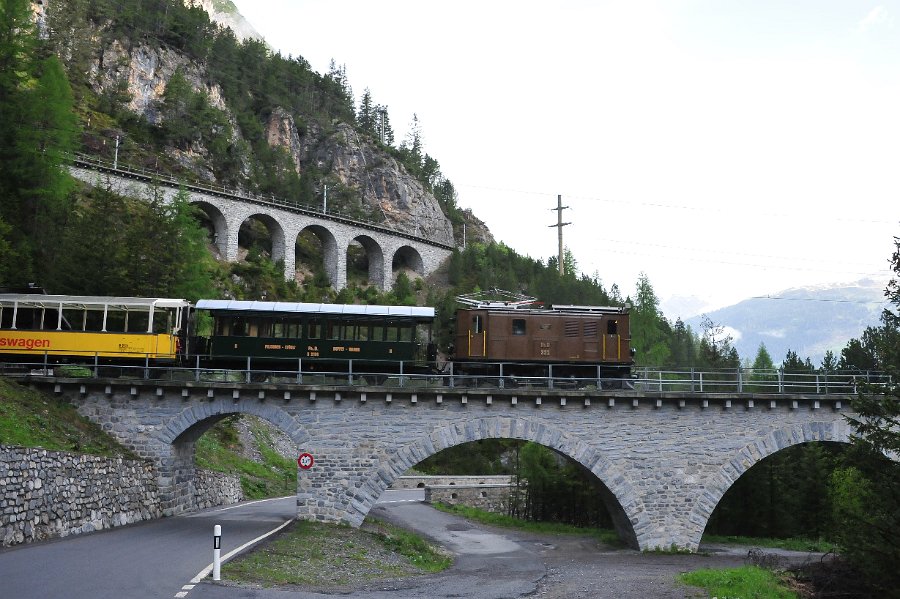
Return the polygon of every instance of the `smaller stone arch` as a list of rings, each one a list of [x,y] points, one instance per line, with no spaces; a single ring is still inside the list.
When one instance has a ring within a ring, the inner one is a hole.
[[[271,259],[274,261],[284,260],[286,256],[285,243],[285,233],[281,224],[269,214],[258,212],[247,214],[241,222],[239,229],[248,221],[252,219],[257,220],[263,224],[269,232],[271,239]]]
[[[375,286],[379,289],[386,290],[385,267],[385,254],[380,244],[373,237],[366,235],[359,235],[351,240],[359,243],[363,248],[367,257],[368,263],[368,283]],[[344,253],[349,251],[350,243]]]
[[[636,531],[651,526],[639,495],[618,468],[587,444],[558,429],[525,418],[509,417],[491,417],[463,423],[455,423],[437,428],[428,435],[398,448],[388,460],[369,476],[359,489],[346,516],[346,522],[358,527],[379,496],[398,478],[411,467],[441,450],[465,443],[492,438],[516,439],[538,443],[574,460],[598,478],[607,492],[602,496],[620,538],[634,547],[640,546]]]
[[[800,444],[819,441],[849,443],[851,431],[848,423],[840,419],[830,422],[816,421],[794,425],[774,430],[765,436],[746,445],[729,456],[720,469],[700,485],[701,491],[686,521],[691,528],[685,532],[691,540],[688,547],[695,551],[699,546],[702,535],[714,510],[730,487],[749,469],[764,459],[781,450]]]
[[[204,201],[191,202],[193,205],[198,207],[210,224],[212,229],[211,239],[213,244],[222,256],[226,256],[228,237],[229,233],[227,219],[220,209],[211,203]]]
[[[391,267],[392,278],[396,279],[398,271],[405,268],[413,271],[422,278],[426,275],[424,261],[419,251],[409,245],[405,245],[398,248],[394,253],[392,258]]]
[[[332,286],[336,288],[340,288],[340,283],[343,279],[340,277],[341,271],[340,265],[343,261],[343,256],[339,256],[338,247],[338,242],[334,234],[327,228],[321,225],[315,224],[311,224],[302,228],[298,233],[298,237],[305,232],[310,231],[320,242],[322,247],[323,259],[323,268]],[[293,243],[296,244],[296,238]]]

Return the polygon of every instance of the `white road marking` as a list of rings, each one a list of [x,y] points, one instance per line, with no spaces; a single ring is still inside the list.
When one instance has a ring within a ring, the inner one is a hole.
[[[232,557],[248,547],[268,537],[284,528],[296,519],[291,519],[286,521],[277,527],[266,533],[244,544],[221,557],[221,563],[224,563]],[[207,567],[202,570],[198,575],[191,579],[190,583],[195,584],[200,582],[209,575],[213,568],[213,564],[211,562]]]
[[[185,516],[186,517],[200,517],[205,516],[212,512],[220,512],[261,503],[285,499],[296,496],[291,495],[289,496],[271,498],[236,504],[214,510],[199,512]]]

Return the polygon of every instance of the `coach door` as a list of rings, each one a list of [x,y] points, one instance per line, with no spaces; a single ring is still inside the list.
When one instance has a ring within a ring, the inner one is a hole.
[[[467,356],[475,358],[486,357],[487,341],[487,334],[486,330],[487,320],[487,314],[484,312],[471,312],[469,315],[468,349]]]

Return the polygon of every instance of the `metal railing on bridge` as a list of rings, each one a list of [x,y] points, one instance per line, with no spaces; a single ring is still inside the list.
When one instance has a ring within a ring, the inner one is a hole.
[[[793,372],[780,369],[756,370],[747,368],[727,369],[684,369],[636,368],[626,376],[605,376],[598,370],[595,376],[559,376],[549,367],[539,374],[521,375],[521,365],[508,363],[483,363],[449,362],[438,368],[419,362],[386,362],[355,360],[326,363],[310,359],[260,360],[248,359],[239,366],[211,367],[204,357],[193,357],[193,364],[175,367],[154,365],[149,359],[137,360],[132,365],[108,364],[98,355],[84,360],[79,364],[54,364],[52,355],[47,354],[41,360],[0,364],[0,375],[14,378],[43,377],[91,379],[110,379],[239,384],[263,383],[284,386],[324,386],[413,389],[486,389],[580,391],[633,391],[641,393],[744,394],[857,394],[864,385],[884,386],[892,384],[890,376],[880,372],[858,370]]]

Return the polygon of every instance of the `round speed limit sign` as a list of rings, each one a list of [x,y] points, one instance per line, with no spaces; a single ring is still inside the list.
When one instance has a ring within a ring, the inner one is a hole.
[[[314,465],[314,460],[312,455],[308,453],[302,453],[298,458],[297,462],[300,468],[306,470],[310,469]]]

